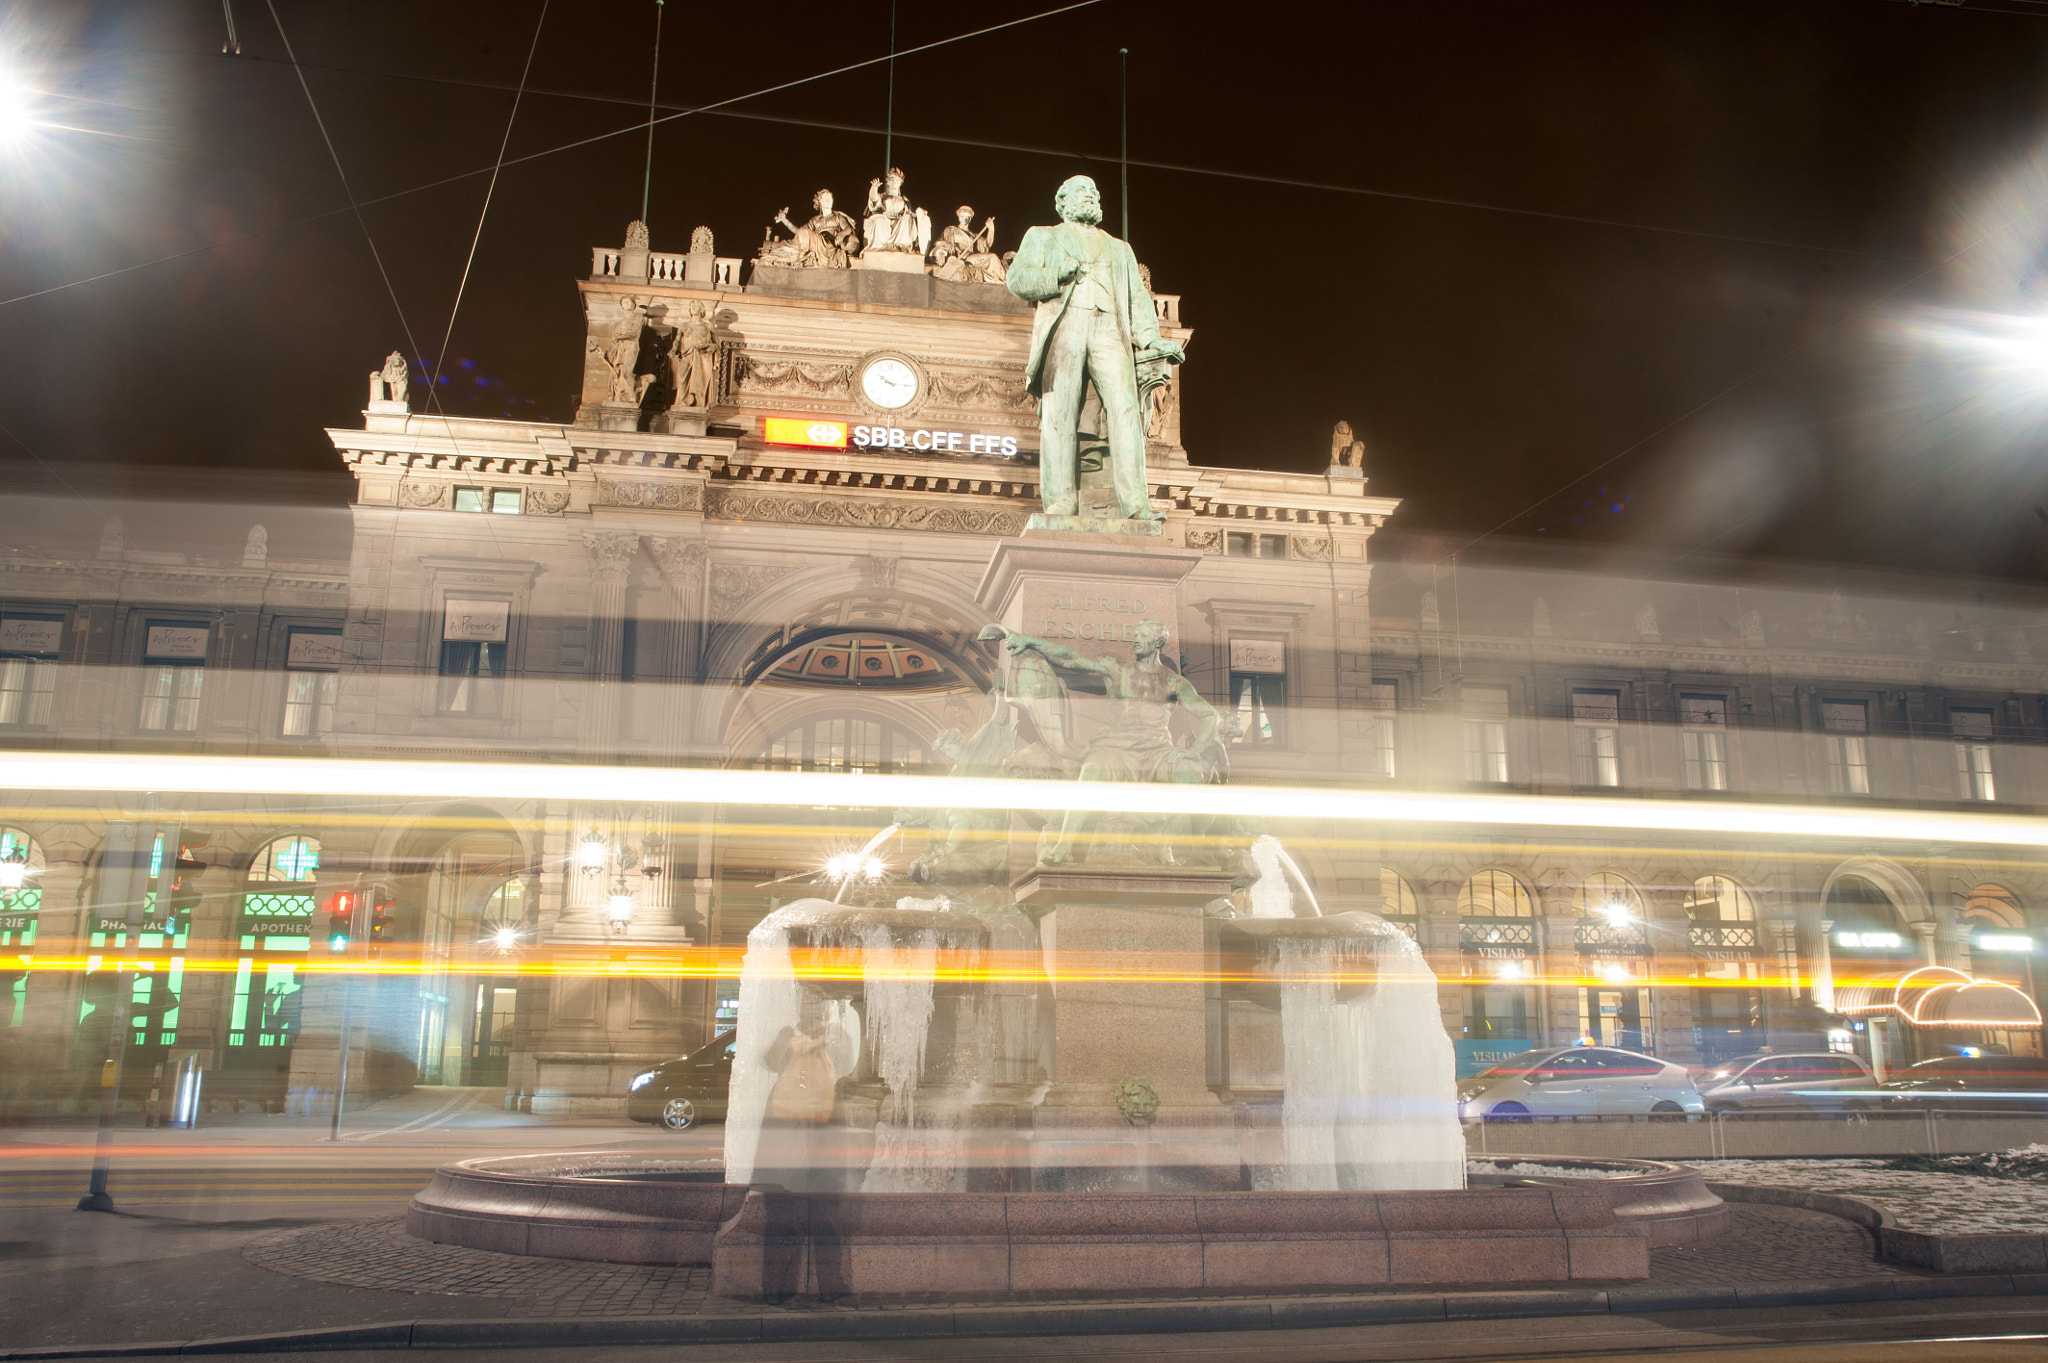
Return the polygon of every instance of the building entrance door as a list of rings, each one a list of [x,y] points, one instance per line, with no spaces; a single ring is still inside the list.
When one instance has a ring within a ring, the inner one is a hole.
[[[1643,1024],[1642,990],[1635,988],[1611,988],[1589,987],[1582,991],[1582,1018],[1586,1034],[1594,1044],[1641,1052],[1649,1050],[1649,1036]]]
[[[515,982],[507,979],[488,978],[475,981],[472,997],[472,1027],[462,1082],[470,1086],[503,1086],[506,1082],[517,995]]]

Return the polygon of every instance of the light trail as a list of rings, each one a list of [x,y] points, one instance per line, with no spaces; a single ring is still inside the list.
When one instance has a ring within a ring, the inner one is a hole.
[[[542,799],[601,803],[723,804],[745,806],[1013,809],[1069,808],[1089,811],[1220,817],[1250,815],[1301,821],[1739,835],[1769,838],[1831,838],[1873,843],[1941,843],[2048,848],[2048,819],[2017,814],[1623,798],[1274,786],[1091,782],[693,768],[34,752],[9,753],[3,774],[7,789],[27,792],[154,792],[162,794],[355,798]]]

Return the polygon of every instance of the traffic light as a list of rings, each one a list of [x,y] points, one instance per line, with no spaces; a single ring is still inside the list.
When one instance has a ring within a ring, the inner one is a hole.
[[[322,907],[327,923],[327,938],[329,951],[338,954],[347,950],[354,930],[358,896],[351,891],[340,891],[329,897]]]
[[[370,907],[368,926],[368,954],[372,960],[381,957],[383,945],[392,939],[394,926],[391,919],[391,912],[396,904],[381,885],[373,890]]]

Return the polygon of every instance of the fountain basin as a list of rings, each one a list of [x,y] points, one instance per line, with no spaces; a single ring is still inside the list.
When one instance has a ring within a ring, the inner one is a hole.
[[[1605,1198],[1619,1221],[1640,1227],[1652,1245],[1685,1243],[1719,1236],[1727,1231],[1731,1215],[1722,1199],[1709,1190],[1697,1169],[1663,1161],[1545,1156],[1488,1155],[1467,1156],[1468,1171],[1475,1166],[1492,1166],[1494,1173],[1469,1172],[1468,1185],[1475,1188],[1544,1186],[1582,1189]]]
[[[1650,1239],[1639,1219],[1619,1217],[1612,1191],[1556,1179],[1458,1191],[1364,1192],[790,1194],[771,1187],[726,1185],[712,1166],[591,1152],[463,1161],[443,1167],[407,1210],[408,1230],[425,1239],[517,1254],[630,1263],[711,1264],[717,1294],[758,1298],[776,1257],[798,1256],[805,1280],[814,1285],[821,1267],[853,1292],[885,1296],[927,1292],[993,1298],[1136,1291],[1329,1290],[1381,1285],[1638,1280],[1648,1275]],[[770,1220],[800,1238],[777,1247]]]
[[[565,1153],[466,1160],[442,1166],[406,1209],[407,1230],[414,1236],[435,1242],[536,1257],[646,1264],[710,1263],[717,1229],[739,1210],[746,1188],[724,1184],[721,1164],[621,1156],[604,1152]]]

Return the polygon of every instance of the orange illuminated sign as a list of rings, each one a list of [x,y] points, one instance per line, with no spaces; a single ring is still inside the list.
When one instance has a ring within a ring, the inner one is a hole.
[[[848,444],[849,428],[846,422],[800,418],[787,418],[769,417],[765,419],[765,438],[769,443],[816,448],[845,449]]]

